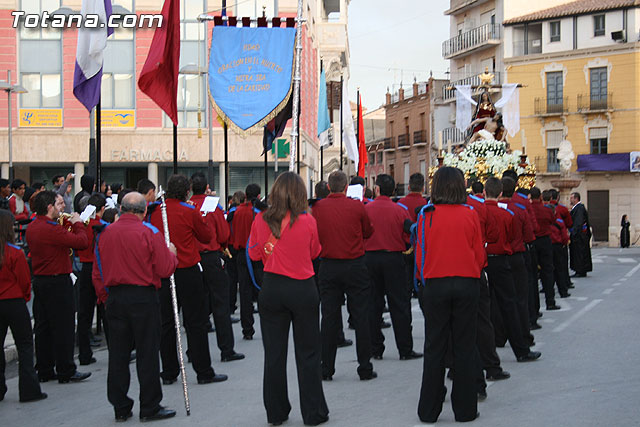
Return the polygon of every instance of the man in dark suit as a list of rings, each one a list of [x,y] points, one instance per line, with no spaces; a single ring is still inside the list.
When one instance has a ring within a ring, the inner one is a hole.
[[[571,213],[573,224],[570,234],[570,268],[575,271],[574,277],[586,277],[588,272],[592,272],[592,261],[589,243],[591,238],[591,230],[587,210],[581,202],[581,197],[579,192],[573,192],[570,197],[570,202],[572,206]]]

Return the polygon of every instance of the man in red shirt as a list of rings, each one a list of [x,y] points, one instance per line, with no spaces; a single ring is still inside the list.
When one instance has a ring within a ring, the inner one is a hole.
[[[231,235],[229,241],[232,248],[232,254],[236,261],[238,276],[240,300],[240,310],[243,339],[251,340],[255,332],[254,328],[253,303],[256,289],[255,285],[260,286],[262,274],[262,263],[258,261],[250,265],[246,253],[246,248],[254,218],[262,210],[259,200],[261,189],[258,184],[249,184],[245,189],[246,201],[238,206],[234,212],[230,212],[226,219],[230,225]]]
[[[568,232],[563,220],[560,215],[558,208],[559,206],[552,203],[553,194],[551,190],[545,190],[542,194],[543,201],[553,208],[555,217],[555,221],[552,227],[550,236],[552,245],[554,276],[554,280],[561,298],[565,298],[569,297],[568,286],[569,282],[568,263],[563,264],[563,252],[569,241]]]
[[[563,224],[567,230],[571,229],[573,225],[573,221],[569,209],[564,205],[559,202],[559,191],[555,189],[550,189],[551,197],[551,203],[555,208],[557,215],[563,222]],[[569,247],[568,241],[563,244],[563,250],[558,255],[563,259],[559,259],[560,268],[564,270],[561,274],[565,278],[567,289],[573,288],[573,286],[569,276]]]
[[[555,216],[552,205],[543,204],[541,192],[539,188],[533,187],[530,192],[532,209],[534,213],[538,226],[538,230],[535,234],[536,240],[534,245],[536,254],[537,262],[541,269],[540,276],[545,296],[547,310],[559,310],[560,306],[556,305],[555,299],[554,284],[553,251],[550,237],[551,233],[551,229],[555,223]]]
[[[405,288],[398,285],[398,277],[402,277],[405,271],[402,253],[407,249],[409,237],[405,230],[405,222],[412,223],[406,207],[395,203],[390,199],[395,189],[395,181],[390,175],[382,174],[376,178],[375,194],[377,198],[365,206],[365,210],[370,219],[374,229],[373,234],[365,240],[365,258],[373,288],[373,300],[371,306],[371,329],[372,351],[374,359],[382,359],[384,348],[384,338],[379,320],[382,316],[384,307],[385,295],[388,302],[395,339],[401,360],[408,360],[422,357],[422,353],[414,352],[411,323],[411,309],[410,294]]]
[[[513,230],[513,213],[505,206],[500,206],[497,201],[502,195],[503,186],[500,180],[492,177],[487,180],[484,187],[485,203],[487,207],[488,220],[497,224],[499,232],[498,240],[494,243],[489,243],[486,248],[488,259],[487,273],[491,290],[495,295],[497,302],[497,308],[504,322],[506,335],[518,362],[526,362],[538,359],[542,353],[532,351],[524,341],[522,332],[518,318],[518,312],[515,299],[516,295],[511,269],[508,258],[513,252],[510,241]]]
[[[335,171],[327,178],[331,195],[315,204],[312,213],[317,222],[320,242],[322,247],[319,277],[322,317],[321,324],[322,346],[322,374],[324,380],[331,380],[335,370],[335,362],[339,333],[341,310],[341,304],[346,293],[353,323],[356,331],[356,348],[359,365],[358,372],[361,380],[369,380],[377,377],[370,360],[372,354],[370,320],[371,283],[364,258],[364,240],[373,234],[373,227],[362,203],[346,197],[347,185],[347,176],[341,171]]]
[[[213,236],[209,244],[197,243],[201,259],[200,263],[203,270],[203,277],[209,298],[209,313],[213,314],[216,331],[217,344],[221,352],[221,360],[225,362],[243,359],[244,355],[234,351],[234,339],[230,314],[230,298],[229,294],[230,288],[223,258],[222,249],[229,239],[229,227],[224,217],[223,209],[219,204],[214,212],[206,212],[205,221],[211,230]],[[197,172],[191,176],[191,182],[193,195],[190,200],[199,212],[207,197],[206,192],[210,189],[204,173]]]
[[[212,237],[211,231],[194,205],[186,202],[190,187],[188,179],[182,175],[172,175],[167,183],[166,198],[166,208],[170,237],[177,249],[178,265],[175,272],[175,280],[178,302],[182,309],[190,358],[199,384],[205,384],[227,380],[227,375],[216,375],[211,365],[207,328],[208,312],[207,294],[199,266],[200,258],[198,242],[208,244]],[[179,366],[176,348],[176,339],[173,306],[172,306],[169,279],[163,279],[159,295],[162,320],[162,338],[160,346],[163,368],[161,375],[164,384],[171,384],[175,382],[179,373]],[[151,215],[151,223],[160,230],[164,230],[161,208],[157,207]]]
[[[141,222],[146,214],[147,204],[141,193],[131,192],[123,198],[121,206],[122,215],[117,222],[106,227],[97,238],[93,274],[98,276],[108,291],[108,296],[106,312],[109,326],[109,360],[107,385],[108,399],[114,408],[116,421],[125,421],[132,416],[133,400],[127,396],[130,381],[129,366],[130,356],[135,344],[138,379],[140,386],[140,418],[142,422],[174,417],[177,412],[161,407],[162,393],[158,353],[161,339],[161,324],[158,291],[161,285],[160,279],[170,276],[175,270],[178,264],[176,247],[172,244],[167,249],[162,232],[151,224]]]
[[[35,324],[36,369],[41,383],[56,378],[60,383],[77,382],[87,378],[92,374],[78,372],[73,360],[75,320],[74,293],[70,275],[72,271],[70,249],[82,250],[88,247],[88,241],[84,226],[77,213],[72,214],[69,222],[70,230],[58,224],[57,220],[64,209],[63,197],[51,191],[42,191],[34,198],[33,207],[37,215],[35,220],[28,225],[26,236],[32,261],[34,298],[33,309]]]

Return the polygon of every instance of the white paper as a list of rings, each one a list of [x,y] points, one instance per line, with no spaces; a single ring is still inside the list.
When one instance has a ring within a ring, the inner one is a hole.
[[[207,196],[205,199],[200,211],[205,213],[214,212],[216,209],[218,205],[220,198],[221,197]]]
[[[118,194],[112,194],[111,198],[114,203],[114,205],[116,205],[117,207],[118,201]]]
[[[508,204],[506,203],[498,203],[498,207],[499,207],[506,210],[508,209]]]
[[[87,205],[87,206],[84,211],[80,214],[80,219],[84,222],[91,218],[94,218],[96,210],[96,207],[92,205]]]
[[[361,201],[363,200],[363,186],[359,184],[355,185],[349,185],[348,187],[346,196]]]

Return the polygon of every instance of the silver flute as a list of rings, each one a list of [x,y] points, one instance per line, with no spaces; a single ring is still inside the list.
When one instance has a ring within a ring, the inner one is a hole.
[[[175,278],[173,273],[170,278],[170,286],[176,332],[179,358],[179,359],[185,405],[187,417],[190,415],[190,405],[188,393],[187,381],[182,346],[180,321],[179,317]],[[167,215],[165,198],[161,187],[159,188],[161,195],[161,209],[165,242],[168,248],[170,245],[170,239]]]

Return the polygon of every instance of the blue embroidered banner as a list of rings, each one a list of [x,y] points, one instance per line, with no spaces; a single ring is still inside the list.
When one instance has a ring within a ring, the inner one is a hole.
[[[210,54],[209,73],[209,88],[215,110],[228,126],[242,135],[263,126],[277,115],[287,103],[292,91],[294,47],[296,30],[292,28],[242,28],[218,26],[213,28]]]

